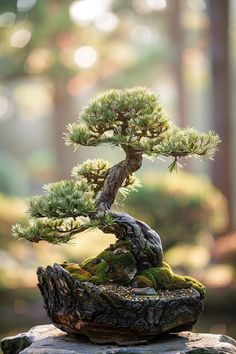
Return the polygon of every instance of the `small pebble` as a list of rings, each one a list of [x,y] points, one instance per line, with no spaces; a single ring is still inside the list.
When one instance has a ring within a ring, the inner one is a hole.
[[[156,295],[157,293],[154,288],[148,287],[144,287],[146,288],[132,288],[132,292],[138,295]]]

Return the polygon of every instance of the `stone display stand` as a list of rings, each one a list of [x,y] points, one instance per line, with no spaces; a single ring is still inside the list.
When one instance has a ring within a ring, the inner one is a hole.
[[[236,341],[229,337],[224,335],[194,333],[190,332],[181,332],[177,334],[170,334],[160,337],[148,344],[136,346],[125,346],[121,347],[112,345],[101,345],[93,343],[81,335],[76,337],[70,336],[66,334],[52,325],[42,325],[31,328],[27,333],[22,333],[12,337],[4,338],[1,342],[1,347],[4,354],[92,354],[178,354],[236,354]]]

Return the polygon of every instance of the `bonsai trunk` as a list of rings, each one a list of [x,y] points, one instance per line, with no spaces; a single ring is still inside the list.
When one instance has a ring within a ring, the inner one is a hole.
[[[113,213],[114,224],[112,232],[113,231],[118,240],[128,241],[131,245],[133,254],[140,268],[140,269],[152,267],[161,266],[163,259],[163,253],[161,240],[157,233],[144,223],[132,217],[126,213]],[[126,153],[126,159],[113,166],[109,171],[104,183],[103,188],[96,202],[97,208],[97,214],[109,211],[115,199],[116,195],[126,178],[141,167],[142,163],[142,155],[131,148],[123,147]],[[110,232],[110,230],[105,230],[105,232]]]
[[[110,169],[106,178],[104,182],[103,188],[98,198],[96,203],[97,207],[97,213],[105,212],[110,209],[115,199],[117,193],[119,189],[122,185],[126,178],[141,167],[142,163],[142,155],[134,150],[130,148],[126,148],[126,159],[120,162],[115,165]]]

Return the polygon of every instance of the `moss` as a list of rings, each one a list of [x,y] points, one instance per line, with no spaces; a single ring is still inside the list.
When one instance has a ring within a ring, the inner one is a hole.
[[[105,251],[100,254],[100,257],[106,261],[110,266],[116,266],[123,267],[131,265],[136,263],[135,259],[132,253],[128,251],[119,253]]]
[[[200,282],[196,280],[196,279],[189,276],[184,276],[184,277],[186,281],[189,285],[191,287],[192,287],[200,293],[202,299],[203,298],[204,298],[206,291],[206,287]]]
[[[205,292],[205,287],[199,282],[195,279],[188,276],[184,276],[180,275],[174,273],[168,264],[164,263],[162,267],[150,268],[141,272],[141,275],[151,281],[153,287],[157,290],[162,289],[171,290],[184,288],[188,288],[192,287],[197,290],[203,299]]]
[[[116,244],[111,246],[107,249],[102,252],[95,258],[90,258],[84,261],[81,265],[69,264],[64,265],[64,268],[68,270],[72,276],[79,280],[84,281],[88,280],[96,285],[105,284],[113,282],[122,285],[129,285],[132,279],[136,272],[136,261],[133,255],[130,251],[131,246],[130,242],[118,241]],[[83,276],[81,269],[85,272],[85,276]]]
[[[73,263],[65,263],[60,265],[69,272],[73,278],[74,278],[81,281],[90,281],[91,275],[91,273],[83,269],[80,265]]]
[[[108,283],[110,278],[109,273],[108,275],[109,269],[109,267],[105,260],[100,258],[100,256],[97,257],[90,260],[84,265],[83,266],[85,270],[90,272],[92,276],[91,275],[90,281],[96,285]]]
[[[140,272],[135,275],[137,269],[135,259],[129,248],[130,244],[127,242],[118,241],[116,244],[102,252],[95,258],[89,258],[80,265],[72,263],[65,263],[61,266],[70,272],[71,276],[80,281],[89,281],[97,285],[112,283],[115,283],[121,285],[132,285],[136,287],[152,287],[157,290],[172,290],[192,287],[197,290],[202,299],[205,294],[205,288],[202,284],[192,277],[179,275],[173,272],[171,268],[167,263],[163,262],[162,267],[157,267],[149,268]]]
[[[163,261],[162,263],[162,267],[165,268],[169,269],[171,272],[172,270],[170,266],[167,262]]]
[[[136,261],[132,253],[126,249],[119,247],[117,247],[115,251],[105,251],[100,254],[100,257],[105,261],[109,268],[109,274],[110,280],[111,282],[115,282],[122,285],[129,285],[132,279],[132,278],[131,274],[135,275],[136,269]]]
[[[118,240],[115,244],[111,245],[107,250],[111,250],[116,251],[114,250],[120,249],[126,251],[132,251],[132,243],[130,241],[126,241]]]
[[[98,275],[96,275],[91,277],[90,279],[90,283],[91,282],[96,285],[101,285],[105,284],[110,283],[109,278],[110,277],[107,277],[102,274]]]
[[[132,285],[135,287],[142,287],[140,288],[147,287],[154,287],[152,281],[146,277],[142,275],[139,275],[135,276],[135,277],[132,283]]]
[[[80,265],[82,268],[86,267],[86,266],[90,261],[94,259],[94,257],[90,257],[88,258]]]

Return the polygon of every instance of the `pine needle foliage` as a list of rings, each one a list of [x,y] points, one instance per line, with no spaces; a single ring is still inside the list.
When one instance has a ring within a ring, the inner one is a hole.
[[[93,101],[83,110],[77,123],[69,124],[67,128],[69,133],[66,136],[66,145],[72,145],[76,148],[77,145],[95,146],[107,143],[113,146],[127,145],[143,152],[144,148],[142,143],[143,139],[147,139],[156,141],[164,131],[168,129],[169,125],[169,121],[159,101],[159,97],[150,91],[144,88],[137,87],[132,89],[114,90],[110,90],[103,94]]]
[[[214,132],[200,133],[195,129],[191,128],[182,129],[177,127],[168,119],[157,95],[145,88],[137,87],[130,89],[110,90],[99,96],[83,109],[77,122],[68,125],[65,139],[66,145],[73,145],[76,149],[79,145],[88,146],[97,146],[103,144],[108,144],[113,147],[121,147],[127,154],[127,151],[149,158],[162,157],[173,157],[173,161],[169,167],[171,172],[177,169],[177,162],[180,157],[205,156],[212,159],[220,141],[219,137]],[[13,233],[16,238],[23,239],[33,242],[46,241],[52,243],[66,243],[77,234],[91,228],[98,228],[106,232],[112,232],[113,218],[110,212],[101,213],[97,212],[97,201],[102,190],[106,179],[112,167],[107,161],[100,159],[88,160],[81,164],[74,167],[72,171],[73,180],[65,180],[44,186],[44,194],[40,196],[34,196],[28,202],[28,210],[31,220],[28,226],[24,227],[18,224],[13,227]],[[130,173],[123,181],[118,191],[124,196],[141,185],[139,180]]]
[[[200,133],[195,128],[190,128],[182,129],[177,127],[168,119],[157,95],[143,87],[136,88],[119,90],[110,90],[99,96],[88,105],[82,112],[77,122],[73,124],[69,124],[67,128],[68,132],[65,139],[68,146],[72,144],[75,148],[79,145],[96,146],[103,144],[107,144],[124,148],[129,147],[142,154],[146,157],[156,157],[160,156],[169,157],[175,157],[172,166],[176,166],[177,158],[185,156],[205,156],[209,158],[213,157],[220,139],[214,132]]]
[[[45,195],[32,197],[28,202],[28,210],[27,210],[31,217],[38,218],[46,217],[53,218],[66,218],[71,217],[86,216],[90,213],[94,212],[95,210],[93,195],[93,193],[88,184],[84,181],[76,182],[72,180],[66,180],[54,183],[46,185],[43,189],[48,193]]]
[[[81,180],[85,181],[93,191],[95,195],[102,189],[105,179],[111,167],[110,163],[108,161],[101,159],[91,159],[93,160],[88,159],[84,163],[76,165],[72,170],[72,176]],[[136,191],[137,188],[141,186],[139,179],[133,175],[129,175],[125,180],[122,185],[119,191],[124,197],[131,191]]]
[[[91,160],[89,159],[84,162],[85,163],[79,164],[72,169],[72,176],[77,178],[78,179],[82,179],[87,183],[89,184],[91,188],[94,192],[95,193],[102,189],[103,184],[109,170],[111,166],[110,165],[108,161],[101,159],[95,159]]]
[[[24,226],[17,224],[12,227],[12,232],[14,237],[19,240],[24,240],[37,243],[40,241],[46,241],[50,243],[56,244],[63,243],[67,243],[77,234],[85,231],[89,229],[94,229],[98,228],[105,231],[112,230],[112,223],[113,221],[111,215],[106,214],[104,215],[100,215],[93,220],[85,219],[77,219],[75,220],[71,218],[65,219],[52,219],[48,218],[40,219],[32,219],[28,226]]]

